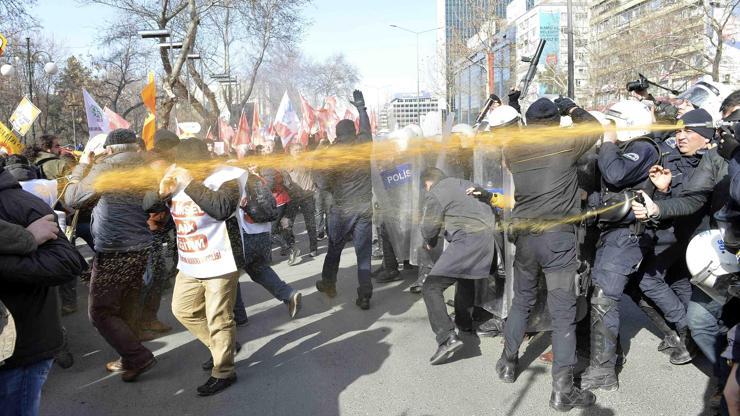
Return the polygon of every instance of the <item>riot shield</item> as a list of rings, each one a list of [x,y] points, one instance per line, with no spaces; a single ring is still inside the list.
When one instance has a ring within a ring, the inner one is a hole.
[[[420,229],[420,224],[423,208],[425,191],[424,186],[421,182],[421,175],[422,171],[429,167],[436,167],[437,153],[430,151],[431,140],[418,138],[412,140],[409,144],[409,152],[412,156],[412,166],[417,168],[412,170],[411,174],[412,178],[410,192],[412,212],[411,227],[410,260],[411,264],[419,267],[419,271],[420,275],[429,271],[441,254],[442,250],[443,244],[439,244],[431,251],[425,250],[423,240]]]
[[[417,169],[408,151],[394,151],[393,139],[388,139],[382,142],[376,142],[373,147],[371,166],[373,192],[378,206],[377,217],[385,227],[389,241],[399,262],[409,260],[412,229],[412,219],[413,215],[412,202],[412,181]]]
[[[504,227],[498,225],[511,223],[511,203],[504,203],[502,208],[496,208],[497,224],[495,237],[496,253],[491,275],[487,281],[487,287],[480,287],[480,293],[476,292],[476,305],[494,315],[495,319],[502,320],[507,317],[514,295],[513,283],[515,278],[514,269],[515,246]],[[512,175],[505,166],[502,147],[480,143],[474,148],[473,163],[473,181],[477,184],[482,186],[490,192],[501,195],[505,201],[513,201],[514,187]],[[549,330],[551,324],[549,314],[546,306],[547,290],[544,275],[539,278],[537,301],[530,313],[528,324],[528,332],[536,332]]]

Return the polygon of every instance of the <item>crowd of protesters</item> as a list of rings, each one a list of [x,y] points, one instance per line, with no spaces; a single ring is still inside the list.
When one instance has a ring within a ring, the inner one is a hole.
[[[242,347],[236,340],[236,329],[249,323],[239,281],[243,272],[286,306],[290,320],[301,313],[302,294],[282,279],[271,266],[281,260],[294,267],[302,262],[294,228],[299,213],[304,219],[309,257],[319,256],[319,240],[329,241],[317,290],[330,298],[337,297],[337,277],[343,248],[350,240],[355,248],[358,284],[355,303],[362,310],[370,309],[374,284],[399,280],[399,259],[410,269],[409,256],[393,251],[390,216],[377,228],[384,259],[383,267],[372,273],[374,190],[370,159],[351,168],[308,169],[304,163],[270,166],[258,161],[283,148],[279,137],[239,155],[216,155],[212,141],[157,130],[151,149],[129,128],[107,132],[100,148],[77,159],[60,146],[60,138],[45,134],[23,154],[2,157],[0,178],[0,414],[38,414],[42,386],[54,361],[64,368],[74,364],[61,316],[76,313],[78,278],[89,286],[87,306],[90,322],[115,354],[104,369],[131,383],[155,367],[158,360],[145,343],[174,330],[159,319],[160,307],[170,307],[176,320],[210,350],[201,366],[211,374],[196,390],[201,397],[216,394],[236,383],[235,356]],[[723,412],[734,415],[740,412],[737,384],[737,334],[719,329],[732,321],[723,310],[690,284],[685,272],[676,284],[666,285],[666,272],[681,257],[703,219],[708,223],[713,196],[731,224],[740,182],[736,177],[740,154],[723,142],[713,151],[712,117],[702,108],[689,109],[681,114],[685,126],[660,139],[649,130],[626,138],[608,129],[622,122],[636,124],[647,113],[649,124],[656,121],[648,106],[638,101],[615,104],[602,121],[566,98],[537,100],[522,114],[513,91],[508,107],[495,100],[486,131],[515,126],[526,129],[559,124],[563,116],[578,124],[606,125],[605,131],[536,148],[510,145],[504,153],[516,186],[512,244],[517,246],[514,265],[514,297],[506,322],[490,315],[481,319],[478,282],[500,273],[503,234],[493,192],[473,183],[473,170],[462,160],[468,150],[461,148],[444,168],[417,165],[422,192],[418,232],[423,252],[436,260],[420,266],[414,293],[422,292],[438,348],[429,362],[441,365],[463,346],[460,333],[504,334],[506,346],[495,368],[502,382],[513,383],[519,372],[518,354],[536,298],[539,275],[544,273],[553,328],[553,389],[549,406],[561,411],[591,406],[597,398],[588,390],[617,390],[616,366],[624,364],[619,347],[619,297],[628,292],[665,335],[661,348],[675,365],[689,363],[700,349],[720,369],[717,402],[724,388]],[[578,213],[581,192],[588,193],[578,165],[589,155],[600,176],[601,198],[634,191],[628,216],[590,228],[600,241],[588,262],[593,270],[593,285],[579,288],[574,280],[586,255],[579,252],[579,237],[572,224],[560,223],[544,231],[521,230],[531,220],[558,220]],[[362,93],[355,90],[352,103],[359,112],[359,125],[348,119],[337,123],[333,143],[313,136],[307,145],[291,142],[284,151],[293,162],[315,157],[321,148],[349,149],[374,140]],[[584,319],[591,358],[578,388],[573,381],[576,356],[577,290],[584,289],[590,304],[590,319]],[[95,185],[104,175],[144,167],[161,173],[150,189],[104,188]],[[740,92],[734,92],[722,104],[724,120],[735,123],[740,116]],[[638,240],[648,237],[677,251],[650,255]],[[448,316],[443,291],[455,285],[455,318]],[[670,218],[696,219],[696,226],[682,235],[681,225]],[[720,346],[729,339],[729,366],[720,364]],[[699,323],[691,305],[712,311],[711,317]],[[77,237],[93,252],[90,263],[78,252]],[[210,169],[204,179],[187,167],[199,165]],[[473,137],[472,129],[459,128],[457,140]],[[172,289],[171,305],[162,305],[163,293]],[[730,190],[715,188],[726,179],[732,182]],[[640,276],[634,288],[626,284],[632,275]],[[737,128],[721,140],[737,140]]]

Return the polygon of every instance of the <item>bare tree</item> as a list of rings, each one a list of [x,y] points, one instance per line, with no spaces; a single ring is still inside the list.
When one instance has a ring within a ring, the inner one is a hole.
[[[0,33],[2,33],[7,37],[13,37],[21,32],[30,28],[38,26],[38,21],[34,18],[30,12],[31,7],[36,6],[37,0],[2,0],[0,3]]]
[[[714,81],[720,82],[720,68],[724,54],[725,38],[736,35],[736,33],[727,33],[728,25],[732,19],[736,18],[737,9],[740,4],[740,0],[725,0],[721,2],[710,0],[701,0],[694,5],[701,12],[699,13],[707,22],[707,26],[706,30],[702,32],[710,47],[688,58],[680,56],[673,57],[678,61],[690,69],[702,74],[711,76]]]
[[[241,77],[248,80],[239,100],[244,104],[250,98],[258,71],[271,47],[292,45],[300,33],[303,21],[300,16],[301,9],[309,0],[165,0],[154,2],[146,0],[86,0],[90,2],[110,6],[133,18],[133,24],[139,28],[168,29],[175,39],[184,45],[176,55],[166,48],[160,49],[159,56],[164,72],[163,86],[165,98],[160,106],[164,127],[168,125],[171,112],[178,100],[183,100],[205,120],[213,124],[220,111],[216,93],[217,85],[206,74],[227,72],[231,75],[242,75],[231,68],[249,68]],[[200,52],[203,59],[202,65],[197,65],[186,57],[193,52]],[[184,67],[197,90],[193,91],[184,78]],[[244,52],[235,56],[232,52],[233,48]]]

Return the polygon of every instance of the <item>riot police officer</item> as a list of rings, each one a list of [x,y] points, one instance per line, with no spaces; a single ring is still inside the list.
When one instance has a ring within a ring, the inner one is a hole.
[[[512,214],[516,248],[514,264],[514,299],[504,327],[505,346],[496,368],[499,378],[506,383],[514,383],[517,373],[518,351],[524,337],[530,312],[535,303],[539,273],[544,272],[548,291],[547,302],[553,323],[552,337],[554,356],[552,374],[554,383],[549,405],[556,410],[567,411],[575,407],[587,407],[595,404],[595,396],[574,386],[573,373],[576,362],[576,310],[575,275],[579,266],[575,226],[561,221],[580,212],[580,201],[576,164],[580,157],[592,147],[602,134],[539,143],[518,140],[504,149],[504,156],[513,176],[515,188],[515,204]],[[542,97],[530,106],[525,115],[529,127],[536,126],[550,127],[559,125],[561,115],[569,115],[575,123],[591,123],[596,126],[598,121],[568,98],[558,98],[555,103]],[[544,220],[551,224],[543,229],[530,228],[533,223]]]
[[[649,177],[649,170],[656,165],[661,165],[661,153],[657,144],[646,136],[653,121],[652,113],[645,104],[631,99],[614,104],[605,114],[620,130],[607,128],[604,141],[599,152],[598,165],[601,176],[601,206],[612,208],[600,215],[599,221],[602,232],[598,245],[592,276],[594,287],[591,300],[591,358],[589,366],[582,376],[581,388],[591,390],[600,388],[609,391],[618,390],[618,382],[615,370],[619,328],[619,311],[618,304],[629,278],[636,272],[654,238],[654,231],[635,219],[629,210],[631,201],[639,189],[650,195],[656,190]],[[670,289],[664,282],[655,282],[655,287],[651,287],[651,297],[660,307]]]

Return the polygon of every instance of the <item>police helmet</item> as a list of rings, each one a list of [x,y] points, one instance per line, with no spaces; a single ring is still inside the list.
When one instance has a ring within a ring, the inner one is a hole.
[[[605,113],[605,118],[614,123],[616,128],[620,130],[616,133],[618,141],[628,141],[638,137],[644,136],[650,132],[649,128],[653,121],[653,115],[650,109],[642,102],[635,100],[623,100],[612,105]],[[630,130],[622,130],[620,129],[630,128]]]
[[[694,84],[676,98],[689,101],[696,108],[701,108],[709,112],[714,120],[719,120],[723,117],[720,108],[724,99],[733,91],[729,86],[709,80],[703,80]]]
[[[506,105],[502,105],[491,110],[486,117],[485,121],[487,122],[488,128],[492,130],[495,129],[518,124],[521,120],[521,116],[517,110],[510,106]]]
[[[740,265],[738,261],[738,257],[726,248],[721,232],[717,229],[701,232],[691,240],[687,248],[686,259],[688,269],[692,276],[691,283],[695,285],[716,301],[723,303],[728,299],[728,289],[733,286],[737,286],[740,281]]]

